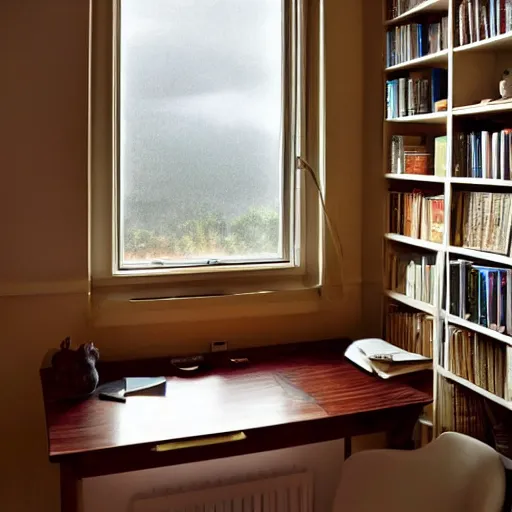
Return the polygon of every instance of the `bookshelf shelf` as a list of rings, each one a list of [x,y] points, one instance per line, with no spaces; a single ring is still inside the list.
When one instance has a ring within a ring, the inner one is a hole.
[[[491,51],[510,50],[512,49],[512,31],[490,38],[484,39],[479,41],[454,48],[454,53],[471,52]]]
[[[458,376],[447,370],[443,367],[439,365],[436,365],[436,370],[438,374],[457,383],[502,406],[508,409],[508,410],[512,410],[512,403],[480,387],[465,379]]]
[[[412,9],[390,20],[385,21],[385,25],[391,25],[395,24],[400,23],[415,15],[422,13],[434,12],[443,11],[447,11],[449,6],[449,0],[428,0],[423,2]]]
[[[453,108],[453,116],[476,116],[489,115],[503,113],[512,111],[512,100],[507,102],[498,103],[490,104],[480,104],[458,107]]]
[[[389,298],[415,309],[426,313],[431,315],[435,315],[436,308],[432,305],[409,297],[403,294],[388,290],[387,289],[386,294]]]
[[[393,233],[385,233],[385,238],[392,241],[416,247],[418,247],[433,251],[442,251],[443,249],[442,243],[440,244],[420,239],[413,238]]]
[[[487,179],[479,178],[465,178],[453,177],[448,180],[454,184],[458,184],[477,185],[484,186],[507,187],[512,187],[512,180]]]
[[[443,177],[430,175],[408,174],[403,174],[387,173],[384,178],[396,180],[426,182],[443,183],[446,179]]]
[[[492,253],[471,249],[464,248],[455,246],[449,246],[448,251],[450,253],[468,257],[470,258],[487,261],[503,265],[512,266],[512,259],[508,256]]]
[[[386,72],[391,72],[408,69],[419,67],[427,66],[440,65],[440,64],[447,65],[449,52],[448,50],[444,50],[439,52],[418,58],[386,68]]]
[[[449,314],[447,317],[448,322],[455,325],[480,333],[490,338],[492,338],[504,343],[512,346],[512,337],[487,328],[472,322],[466,320],[461,318],[454,315]]]
[[[445,124],[447,120],[447,112],[434,112],[436,113],[421,114],[417,115],[385,119],[388,123],[412,123],[435,124]]]

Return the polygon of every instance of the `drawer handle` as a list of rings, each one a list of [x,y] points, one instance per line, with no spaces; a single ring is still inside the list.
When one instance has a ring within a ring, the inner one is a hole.
[[[219,435],[193,439],[183,440],[156,445],[150,450],[157,452],[165,452],[175,450],[198,447],[242,441],[246,439],[247,437],[244,432],[238,432],[238,433]]]

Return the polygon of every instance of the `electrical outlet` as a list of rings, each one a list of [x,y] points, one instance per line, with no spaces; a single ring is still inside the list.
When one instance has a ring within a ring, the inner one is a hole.
[[[216,341],[211,343],[211,352],[218,352],[227,351],[228,347],[228,343],[225,341]]]

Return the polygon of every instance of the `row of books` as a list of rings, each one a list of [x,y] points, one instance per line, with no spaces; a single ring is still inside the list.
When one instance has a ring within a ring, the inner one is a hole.
[[[388,342],[407,351],[416,353],[431,358],[433,357],[433,347],[434,317],[423,313],[403,311],[399,306],[391,305],[385,319],[385,337]]]
[[[450,261],[450,302],[449,307],[450,313],[487,328],[503,333],[512,334],[512,269],[475,265],[472,261],[460,260]]]
[[[393,233],[438,243],[442,243],[443,239],[444,225],[444,196],[440,195],[428,195],[422,191],[416,190],[411,193],[393,192],[389,192],[389,231]]]
[[[511,238],[512,222],[512,195],[503,193],[475,192],[463,191],[454,194],[452,205],[452,243],[457,246],[505,255],[509,255]]]
[[[438,388],[438,403],[437,407],[438,429],[441,433],[447,431],[456,431],[475,438],[490,445],[494,445],[494,440],[486,413],[486,409],[484,399],[460,386],[444,379],[440,378]]]
[[[458,5],[456,17],[456,28],[455,37],[458,37],[458,42],[459,46],[475,42],[499,35],[512,30],[512,0],[461,0]]]
[[[416,300],[431,304],[434,304],[437,278],[436,269],[436,257],[433,255],[424,255],[397,253],[393,251],[388,254],[387,261],[388,267],[386,271],[388,289],[402,294]]]
[[[509,374],[512,352],[512,347],[495,340],[470,331],[453,326],[449,326],[449,337],[445,346],[446,354],[445,360],[449,371],[498,396],[507,400],[512,400],[512,379],[509,379]]]
[[[393,19],[405,13],[419,5],[426,0],[389,0],[387,6],[388,15],[388,19]]]
[[[438,433],[446,431],[456,431],[476,438],[491,446],[499,453],[508,459],[512,459],[512,412],[485,398],[457,384],[440,377],[438,384],[438,400],[437,415]]]
[[[436,104],[447,98],[447,74],[445,69],[439,68],[435,68],[427,70],[410,72],[403,77],[387,81],[386,85],[387,97],[387,118],[391,119],[421,114],[431,113],[436,111]]]
[[[431,54],[433,54],[448,48],[448,17],[444,17],[440,22],[428,24],[417,23],[399,26],[395,27],[387,32],[386,37],[387,52],[386,53],[386,66],[389,67]]]
[[[465,133],[461,132],[455,133],[454,138],[454,177],[466,177],[511,180],[512,158],[512,129],[504,129],[496,132],[485,131]]]
[[[395,135],[391,137],[390,158],[390,167],[389,172],[395,174],[410,174],[446,176],[447,148],[447,140],[446,136],[435,137],[433,141],[422,136]],[[432,151],[434,155],[432,159]]]

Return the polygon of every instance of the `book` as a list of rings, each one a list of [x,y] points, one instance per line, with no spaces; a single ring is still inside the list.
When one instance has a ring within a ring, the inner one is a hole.
[[[399,16],[404,14],[424,2],[426,0],[392,0],[387,3],[387,17],[391,20]]]
[[[447,151],[447,136],[441,136],[434,139],[434,173],[436,176],[445,177],[446,175]]]
[[[472,249],[506,255],[510,254],[512,223],[512,195],[503,193],[473,192],[465,192],[463,193],[455,193],[452,205],[452,244]]]
[[[386,258],[387,266],[386,268],[387,288],[392,291],[403,294],[416,300],[431,304],[434,304],[436,289],[437,278],[436,259],[435,255],[424,255],[412,253],[402,253],[389,250]]]
[[[511,0],[460,0],[455,11],[455,22],[457,42],[459,46],[472,43],[502,34],[512,29],[512,4]]]
[[[370,373],[374,373],[380,377],[386,379],[396,376],[415,372],[432,368],[432,360],[424,356],[406,351],[395,346],[381,339],[364,339],[353,342],[345,352],[345,357],[357,365]]]
[[[512,130],[508,129],[504,129],[499,131],[493,132],[486,131],[465,133],[457,132],[454,136],[454,176],[459,177],[466,177],[492,179],[499,179],[510,180],[511,174],[511,157],[512,153],[510,149],[512,142]]]
[[[431,174],[430,163],[430,155],[427,149],[425,138],[421,136],[415,136],[395,135],[391,137],[390,152],[390,164],[389,172],[395,174]]]
[[[489,417],[486,412],[486,405],[483,398],[469,391],[457,384],[443,379],[439,379],[438,392],[440,404],[437,417],[439,429],[439,433],[447,431],[456,431],[475,438],[494,447],[495,442],[490,426],[491,422]]]
[[[389,196],[389,231],[395,233],[414,238],[418,238],[438,243],[443,242],[444,230],[444,196],[440,195],[427,195],[425,191],[416,190],[411,193],[391,192]]]
[[[404,73],[402,76],[386,82],[386,111],[388,119],[435,112],[436,103],[447,99],[447,71],[443,68],[432,68],[429,69]]]
[[[449,308],[450,314],[455,315],[498,332],[512,335],[510,311],[512,307],[511,297],[512,275],[511,269],[478,265],[466,260],[455,260],[450,262],[449,274],[450,300]]]
[[[112,401],[126,403],[126,397],[133,396],[165,396],[166,386],[166,377],[128,377],[120,380],[107,383],[102,385],[97,388],[96,393],[101,400]]]
[[[399,348],[422,355],[432,359],[433,353],[434,320],[433,316],[420,312],[413,312],[406,310],[395,304],[390,304],[385,318],[385,336],[388,341]]]

